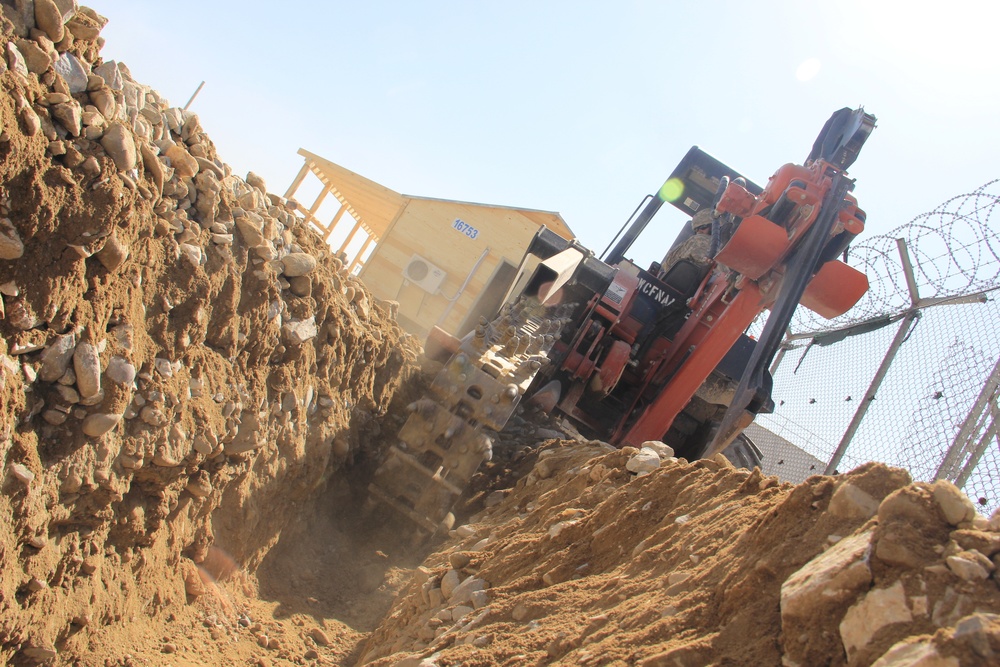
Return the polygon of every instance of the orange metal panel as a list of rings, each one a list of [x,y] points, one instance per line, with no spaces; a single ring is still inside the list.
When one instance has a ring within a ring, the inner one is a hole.
[[[838,260],[834,260],[826,263],[807,286],[800,301],[801,305],[828,319],[840,316],[856,304],[868,289],[869,283],[865,274]]]
[[[597,378],[592,382],[591,388],[602,396],[606,396],[612,391],[619,381],[626,366],[630,359],[631,347],[628,343],[618,340],[613,343],[601,365]],[[597,382],[595,388],[593,382]]]
[[[715,257],[718,262],[754,280],[758,279],[774,267],[777,262],[788,249],[789,243],[786,231],[781,227],[760,216],[751,216],[742,221],[730,240]]]

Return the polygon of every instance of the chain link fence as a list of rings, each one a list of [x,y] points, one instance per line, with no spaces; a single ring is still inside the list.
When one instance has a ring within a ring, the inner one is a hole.
[[[872,287],[858,305],[839,319],[828,321],[799,308],[774,367],[774,414],[758,417],[756,437],[791,443],[808,455],[795,460],[785,450],[765,463],[766,470],[795,482],[817,473],[849,470],[867,461],[879,461],[908,469],[915,480],[950,479],[960,485],[985,515],[1000,507],[1000,445],[997,433],[1000,417],[997,388],[1000,372],[1000,238],[989,223],[1000,202],[1000,178],[946,203],[885,235],[868,239],[851,248],[848,262],[867,273]]]

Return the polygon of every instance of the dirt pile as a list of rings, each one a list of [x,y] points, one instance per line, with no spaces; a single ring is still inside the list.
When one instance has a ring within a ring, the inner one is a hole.
[[[970,501],[950,483],[911,484],[907,472],[873,463],[836,478],[817,476],[796,487],[754,472],[734,469],[723,457],[691,463],[669,458],[651,474],[636,477],[626,469],[639,452],[629,448],[617,452],[602,444],[553,444],[539,452],[536,464],[499,503],[456,531],[453,543],[427,560],[367,644],[365,659],[376,665],[613,664],[662,665],[986,665],[1000,658],[1000,590],[996,573],[1000,560],[1000,517],[977,517]]]
[[[193,114],[171,106],[152,89],[134,81],[125,65],[100,59],[104,18],[73,1],[3,1],[0,127],[0,458],[3,468],[0,520],[0,661],[82,660],[85,664],[122,659],[111,650],[99,657],[102,640],[142,635],[137,620],[174,618],[225,573],[256,569],[285,528],[344,461],[365,457],[396,392],[412,373],[417,349],[393,322],[387,304],[378,304],[322,242],[293,215],[294,205],[267,192],[260,178],[234,176]],[[218,611],[235,624],[232,608]]]

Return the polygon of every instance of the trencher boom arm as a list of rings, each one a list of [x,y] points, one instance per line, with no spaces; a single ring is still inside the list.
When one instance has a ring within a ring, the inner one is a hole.
[[[716,263],[732,270],[726,280],[720,280],[718,271],[706,278],[688,321],[675,338],[671,357],[664,359],[659,371],[670,390],[662,392],[623,433],[619,443],[635,445],[662,436],[663,426],[675,418],[707,373],[763,309],[772,310],[714,438],[701,455],[710,456],[725,449],[759,411],[771,410],[769,366],[799,302],[828,319],[845,313],[869,288],[865,275],[835,259],[864,228],[865,215],[849,192],[854,187],[846,172],[875,126],[876,117],[861,110],[842,109],[835,112],[824,126],[803,166],[788,164],[777,171],[758,196],[737,181],[721,183],[713,215],[734,225],[732,235],[714,258]]]
[[[776,300],[730,406],[708,451],[709,455],[724,449],[741,428],[744,413],[757,399],[764,384],[765,370],[769,367],[796,307],[806,291],[815,285],[813,296],[822,300],[821,291],[837,290],[837,276],[846,278],[845,285],[853,288],[848,297],[856,295],[849,304],[844,303],[826,313],[826,317],[835,317],[853,306],[868,288],[867,277],[833,258],[840,255],[863,228],[865,216],[848,192],[853,189],[854,181],[848,178],[845,170],[853,164],[876,123],[876,118],[860,108],[852,111],[845,108],[835,113],[827,122],[816,141],[806,163],[827,180],[827,190],[814,228],[810,229],[790,261]],[[823,315],[819,307],[812,308]]]

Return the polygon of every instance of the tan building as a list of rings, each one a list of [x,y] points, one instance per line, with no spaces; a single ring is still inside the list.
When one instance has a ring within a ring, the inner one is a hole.
[[[337,251],[351,252],[347,262],[377,298],[399,302],[399,325],[421,338],[435,325],[460,336],[471,329],[481,315],[495,313],[514,278],[518,264],[535,233],[542,225],[569,240],[574,235],[558,213],[403,195],[307,151],[299,149],[306,162],[284,196],[292,198],[310,173],[320,181],[322,190],[304,215],[327,239],[350,229]],[[340,205],[329,221],[320,220],[318,214],[331,194]]]

